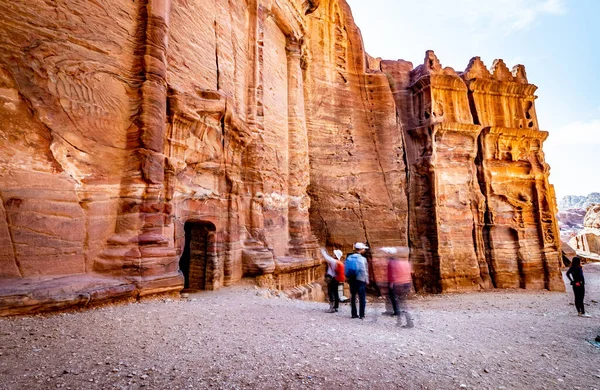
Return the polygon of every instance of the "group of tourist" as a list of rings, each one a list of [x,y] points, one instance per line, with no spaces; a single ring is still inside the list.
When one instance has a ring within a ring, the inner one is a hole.
[[[335,258],[329,255],[326,249],[322,248],[321,252],[327,263],[326,281],[328,290],[328,296],[330,304],[329,313],[338,313],[340,301],[339,288],[346,281],[350,287],[351,318],[365,319],[366,297],[366,290],[369,283],[369,269],[365,251],[369,249],[363,242],[355,242],[352,252],[348,254],[344,260],[342,251],[338,249],[333,251]],[[386,254],[387,262],[387,298],[393,310],[391,315],[398,317],[397,325],[412,329],[414,324],[411,316],[408,311],[406,301],[412,285],[411,268],[408,259],[408,253],[398,253],[398,248],[380,248]],[[575,298],[575,306],[580,317],[591,317],[584,310],[585,281],[580,258],[575,255],[566,274],[572,286]],[[402,325],[403,316],[407,321]]]
[[[365,319],[366,299],[366,292],[369,281],[369,271],[368,262],[365,253],[369,248],[362,241],[354,244],[353,251],[346,256],[345,261],[342,257],[343,253],[339,249],[334,250],[334,257],[330,256],[325,249],[320,249],[327,263],[326,280],[330,305],[328,312],[333,313],[338,312],[340,303],[339,288],[340,284],[347,282],[350,288],[351,318]],[[412,285],[411,269],[407,254],[400,257],[397,248],[381,248],[382,252],[386,254],[387,266],[387,295],[393,310],[391,315],[398,318],[397,325],[407,328],[411,328],[415,325],[407,309],[406,300]],[[406,319],[405,325],[402,324],[402,318]],[[357,297],[358,299],[358,311],[357,308]]]

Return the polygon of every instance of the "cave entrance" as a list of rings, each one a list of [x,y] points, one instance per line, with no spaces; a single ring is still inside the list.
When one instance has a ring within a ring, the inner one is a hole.
[[[212,290],[214,285],[215,261],[217,258],[215,238],[216,229],[213,223],[202,221],[192,221],[185,223],[184,229],[185,233],[185,243],[184,250],[179,262],[179,266],[184,276],[185,280],[184,288],[191,290]]]

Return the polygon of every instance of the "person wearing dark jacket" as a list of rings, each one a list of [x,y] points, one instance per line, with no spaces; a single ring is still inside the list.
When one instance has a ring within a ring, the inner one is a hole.
[[[585,281],[581,264],[581,260],[578,256],[574,256],[572,260],[571,265],[566,274],[567,277],[570,281],[573,288],[575,299],[575,305],[579,316],[586,317],[590,317],[590,315],[585,313],[584,305],[585,287]]]

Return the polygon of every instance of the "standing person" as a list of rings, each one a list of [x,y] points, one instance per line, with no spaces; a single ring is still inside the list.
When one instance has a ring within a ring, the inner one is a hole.
[[[328,296],[330,304],[330,308],[326,311],[329,313],[333,313],[338,312],[340,299],[339,296],[339,292],[338,288],[340,283],[344,281],[344,277],[343,264],[340,259],[342,254],[341,250],[334,250],[334,255],[336,256],[337,260],[332,257],[327,253],[326,249],[322,248],[321,252],[328,264],[327,270],[325,278],[328,289]]]
[[[340,302],[347,300],[344,296],[343,291],[344,287],[343,287],[345,280],[345,274],[344,263],[342,259],[343,253],[340,249],[335,249],[333,252],[336,259],[337,259],[336,264],[336,279],[338,283],[338,296]]]
[[[354,251],[347,256],[345,264],[345,276],[350,286],[351,298],[351,310],[352,318],[357,318],[364,319],[366,303],[366,286],[369,280],[367,261],[363,254],[368,247],[363,243],[359,242],[354,244]],[[357,294],[359,299],[359,310],[357,314],[356,301]]]
[[[393,315],[398,317],[397,325],[401,326],[403,315],[406,319],[406,324],[402,327],[407,328],[415,327],[413,321],[408,311],[406,301],[411,289],[412,280],[410,264],[408,260],[408,252],[405,247],[399,254],[396,248],[383,248],[384,251],[389,254],[388,261],[388,269],[389,297],[391,301],[393,309]]]
[[[567,277],[570,281],[573,288],[575,299],[575,305],[579,316],[586,317],[590,317],[590,315],[585,313],[584,305],[585,287],[585,283],[582,266],[581,265],[581,257],[575,256],[572,260],[571,265],[566,274]]]

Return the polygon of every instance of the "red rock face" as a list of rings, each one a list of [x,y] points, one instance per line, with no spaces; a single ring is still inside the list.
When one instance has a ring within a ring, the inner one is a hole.
[[[548,134],[539,130],[534,105],[536,86],[528,84],[523,66],[517,66],[511,73],[500,59],[494,62],[490,73],[477,56],[460,75],[450,68],[443,68],[432,52],[427,52],[424,63],[413,70],[411,65],[404,62],[382,62],[381,69],[393,78],[392,86],[405,133],[409,178],[409,234],[417,288],[435,292],[496,287],[546,288],[552,290],[565,290],[560,275],[559,239],[554,190],[548,182],[549,168],[544,160],[542,145]]]
[[[475,60],[463,75],[441,67],[432,52],[416,70],[409,63],[382,61],[367,56],[345,0],[263,0],[216,2],[193,0],[150,0],[143,2],[105,2],[35,3],[19,0],[0,7],[0,97],[0,274],[3,296],[21,294],[27,282],[30,305],[4,300],[21,313],[43,304],[46,293],[62,283],[74,293],[54,300],[52,306],[93,288],[90,300],[127,295],[139,295],[192,288],[213,289],[239,281],[243,276],[255,276],[260,283],[285,290],[320,279],[324,271],[316,250],[320,244],[349,250],[354,241],[365,241],[371,246],[411,246],[417,290],[442,291],[497,287],[560,288],[554,198],[541,148],[546,134],[538,130],[533,103],[535,86],[528,84],[521,67],[513,75],[499,62],[490,73]]]
[[[329,1],[321,4],[308,20],[309,36],[307,49],[311,56],[305,72],[306,84],[306,108],[310,156],[311,225],[322,243],[349,251],[355,241],[367,242],[372,246],[407,246],[406,225],[407,218],[406,181],[402,136],[395,112],[395,105],[386,75],[380,70],[369,70],[358,29],[352,21],[350,11],[345,2]]]

